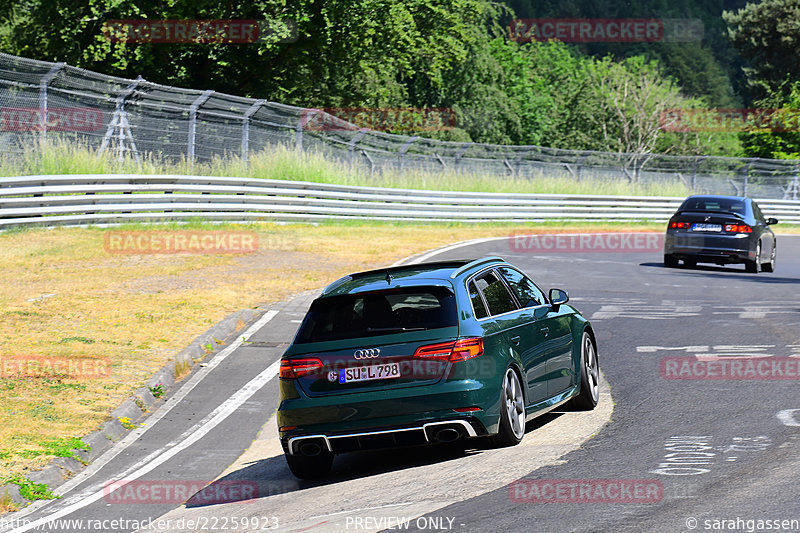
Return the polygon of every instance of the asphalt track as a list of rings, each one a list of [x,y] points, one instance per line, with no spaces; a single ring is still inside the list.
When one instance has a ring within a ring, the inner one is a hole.
[[[746,274],[741,266],[665,269],[658,253],[552,253],[514,249],[506,239],[485,240],[437,251],[416,259],[439,259],[501,255],[528,272],[543,288],[561,287],[595,327],[604,380],[596,412],[550,414],[531,423],[522,445],[511,448],[436,448],[350,454],[337,457],[332,475],[323,481],[301,482],[292,477],[280,452],[274,418],[277,401],[277,362],[313,295],[308,293],[275,308],[252,329],[244,345],[234,339],[171,394],[169,400],[156,405],[149,421],[61,489],[62,499],[35,505],[14,515],[17,527],[0,531],[372,531],[400,529],[467,532],[518,531],[717,531],[800,530],[800,490],[796,484],[800,446],[800,404],[798,378],[790,374],[800,361],[800,237],[780,236],[776,273]],[[162,492],[113,493],[107,483],[120,479]],[[208,489],[183,505],[173,497],[176,490],[195,490],[211,482]],[[748,368],[740,363],[747,361],[764,363]]]

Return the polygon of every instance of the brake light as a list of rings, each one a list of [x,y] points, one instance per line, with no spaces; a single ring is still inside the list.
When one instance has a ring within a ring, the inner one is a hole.
[[[421,346],[414,352],[414,357],[436,360],[455,362],[464,361],[482,355],[483,351],[483,344],[481,336],[443,343]]]
[[[300,359],[287,359],[281,360],[279,375],[280,378],[287,379],[295,379],[310,374],[323,367],[323,364],[319,358],[302,358]]]
[[[752,233],[752,228],[747,225],[728,224],[724,226],[726,232],[741,233]]]
[[[669,227],[672,229],[689,229],[690,227],[690,223],[688,222],[678,222],[674,221],[672,222],[671,222]]]
[[[454,408],[453,411],[461,413],[468,412],[474,412],[479,411],[482,409],[479,407],[464,407],[462,408]]]

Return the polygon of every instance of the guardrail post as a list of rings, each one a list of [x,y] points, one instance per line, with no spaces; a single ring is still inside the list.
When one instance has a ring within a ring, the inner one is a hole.
[[[264,100],[258,100],[251,105],[245,113],[243,117],[242,142],[241,157],[244,162],[246,170],[249,167],[249,143],[250,121],[251,117],[267,102]]]
[[[412,136],[401,146],[398,152],[399,162],[399,173],[401,176],[403,172],[404,162],[404,157],[406,153],[413,143],[421,137],[418,136]]]
[[[40,82],[39,101],[40,106],[41,134],[42,141],[46,141],[47,131],[48,98],[48,87],[52,81],[66,65],[65,63],[56,63]]]
[[[187,148],[187,158],[191,166],[193,166],[195,157],[196,125],[196,119],[198,110],[210,97],[214,91],[212,90],[206,90],[192,103],[189,109],[189,122]]]

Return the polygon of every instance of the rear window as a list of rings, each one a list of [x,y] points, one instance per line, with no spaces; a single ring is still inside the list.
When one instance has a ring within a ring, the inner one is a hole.
[[[681,206],[680,211],[695,211],[716,212],[733,213],[743,215],[745,214],[745,203],[741,200],[714,198],[688,198]]]
[[[322,298],[315,300],[300,328],[295,342],[300,344],[389,334],[443,328],[458,325],[454,292],[442,287],[414,287],[395,290]]]

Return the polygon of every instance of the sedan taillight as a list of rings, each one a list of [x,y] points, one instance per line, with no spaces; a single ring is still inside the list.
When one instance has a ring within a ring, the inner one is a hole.
[[[455,341],[434,344],[422,346],[417,349],[414,354],[414,358],[422,358],[430,360],[436,360],[454,362],[465,361],[483,354],[483,344],[481,336],[472,338],[459,339]]]
[[[314,372],[323,367],[323,364],[319,358],[301,358],[299,359],[287,359],[281,360],[279,375],[280,378],[287,379],[295,379]]]
[[[689,229],[690,227],[690,223],[688,222],[680,222],[674,221],[670,223],[669,227],[672,229]]]
[[[726,232],[735,233],[752,233],[752,229],[750,226],[742,224],[743,225],[729,224],[725,224],[724,228]]]

